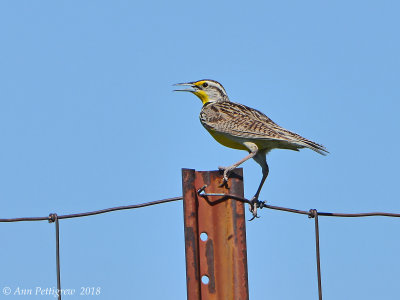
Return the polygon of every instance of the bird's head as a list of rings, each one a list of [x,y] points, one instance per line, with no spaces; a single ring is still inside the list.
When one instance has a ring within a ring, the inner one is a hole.
[[[195,82],[181,83],[175,84],[175,86],[186,86],[190,88],[174,90],[179,91],[190,92],[196,95],[202,101],[203,105],[209,102],[216,102],[229,101],[227,94],[223,86],[219,82],[212,80],[200,80]]]

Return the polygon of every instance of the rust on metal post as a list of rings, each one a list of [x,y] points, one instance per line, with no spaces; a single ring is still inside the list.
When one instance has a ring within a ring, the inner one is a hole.
[[[186,269],[187,279],[187,300],[213,300],[226,299],[233,300],[237,299],[244,300],[249,299],[248,290],[246,237],[244,203],[219,196],[201,196],[196,192],[206,184],[206,193],[222,193],[243,197],[243,169],[234,169],[226,186],[220,187],[222,180],[222,173],[218,171],[197,171],[189,169],[182,169],[183,181],[184,212],[185,230]],[[208,277],[208,283],[202,283],[202,276]]]
[[[183,194],[183,198],[188,200],[184,200],[183,206],[184,208],[184,224],[185,242],[186,264],[187,294],[187,300],[201,300],[201,281],[199,267],[199,255],[198,250],[199,246],[198,219],[198,202],[195,184],[195,170],[187,169],[182,169]]]

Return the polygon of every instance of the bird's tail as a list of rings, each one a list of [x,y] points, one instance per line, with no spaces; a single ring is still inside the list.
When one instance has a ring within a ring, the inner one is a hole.
[[[322,145],[306,139],[304,138],[299,141],[301,145],[314,151],[320,154],[325,156],[325,155],[329,154],[329,151]]]

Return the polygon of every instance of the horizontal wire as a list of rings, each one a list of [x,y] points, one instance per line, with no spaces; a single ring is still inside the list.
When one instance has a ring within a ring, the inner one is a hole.
[[[377,212],[361,213],[337,213],[321,212],[317,211],[318,215],[321,216],[342,217],[366,217],[375,216],[396,217],[400,217],[400,214],[396,213]],[[287,208],[269,205],[264,204],[264,207],[275,210],[278,210],[290,212],[299,214],[310,215],[310,212],[301,210]]]
[[[101,214],[121,210],[133,209],[145,207],[175,201],[181,200],[183,199],[182,195],[177,197],[170,198],[144,203],[140,204],[123,206],[108,208],[100,210],[88,212],[73,214],[62,215],[58,216],[58,219],[65,219],[83,217]],[[317,211],[319,216],[342,217],[366,217],[375,216],[396,217],[400,217],[400,213],[375,212],[361,213],[339,213],[321,212]],[[260,202],[260,208],[268,208],[268,209],[284,211],[293,213],[306,215],[310,216],[310,211],[307,211],[289,208],[270,205]],[[28,217],[16,218],[0,219],[0,222],[9,222],[32,221],[51,221],[48,216],[46,217]],[[218,196],[224,198],[230,198],[242,202],[246,203],[251,204],[251,201],[245,198],[239,197],[234,195],[226,194],[209,194],[205,193],[203,194],[198,194],[201,196]]]
[[[180,197],[176,197],[159,200],[140,204],[123,206],[115,207],[94,211],[74,214],[61,215],[56,218],[60,219],[65,219],[82,217],[96,215],[115,211],[140,208],[164,203],[171,202],[184,199],[181,195]],[[31,221],[45,221],[43,220],[52,221],[50,217],[27,217],[23,218],[18,218],[0,219],[0,222],[10,222]]]
[[[321,212],[317,211],[318,215],[320,216],[343,217],[366,217],[375,216],[396,217],[400,217],[400,213],[375,212],[361,213],[339,213]],[[295,209],[276,206],[265,204],[265,201],[259,201],[258,206],[260,208],[268,208],[268,209],[284,211],[299,214],[307,215],[311,217],[310,211],[307,211]],[[204,189],[203,188],[198,191],[199,195],[204,197],[207,196],[218,196],[224,198],[228,198],[232,199],[249,204],[253,204],[251,201],[245,198],[234,195],[227,194],[211,193],[203,193]]]

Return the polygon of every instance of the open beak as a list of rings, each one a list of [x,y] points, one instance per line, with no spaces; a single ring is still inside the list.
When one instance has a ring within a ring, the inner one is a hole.
[[[192,93],[197,91],[198,89],[198,87],[192,83],[176,83],[178,84],[174,84],[174,86],[181,86],[188,87],[190,88],[180,89],[175,89],[174,91],[191,92],[192,92]]]

